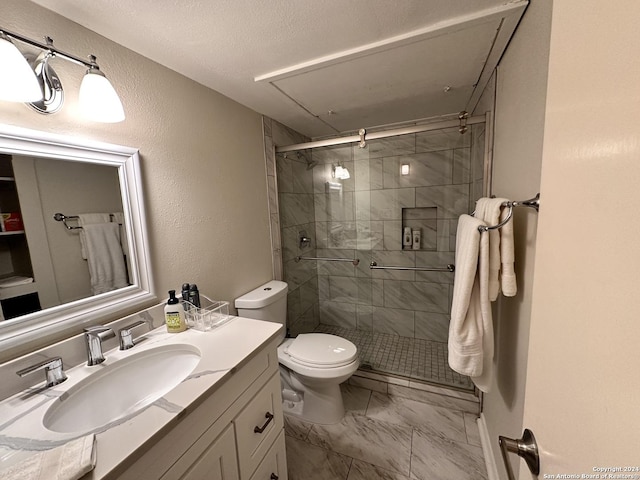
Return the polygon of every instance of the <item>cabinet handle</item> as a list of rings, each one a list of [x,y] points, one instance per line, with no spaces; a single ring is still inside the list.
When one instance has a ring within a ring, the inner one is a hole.
[[[267,427],[274,417],[274,415],[267,411],[265,415],[266,421],[262,427],[255,426],[254,429],[254,433],[263,433],[263,432]]]
[[[278,480],[279,477],[274,473],[272,473],[270,477],[270,480]]]

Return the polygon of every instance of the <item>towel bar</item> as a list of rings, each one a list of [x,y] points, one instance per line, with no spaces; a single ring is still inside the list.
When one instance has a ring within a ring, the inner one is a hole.
[[[369,266],[370,269],[391,270],[400,270],[423,271],[446,272],[454,272],[456,267],[452,264],[449,264],[444,267],[414,267],[392,266],[378,266],[376,261],[372,261]]]

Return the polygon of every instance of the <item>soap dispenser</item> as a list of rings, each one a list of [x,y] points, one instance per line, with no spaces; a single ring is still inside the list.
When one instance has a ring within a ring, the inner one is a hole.
[[[168,333],[177,333],[185,331],[187,328],[184,310],[182,303],[175,296],[175,290],[169,290],[169,298],[164,309],[167,329]]]

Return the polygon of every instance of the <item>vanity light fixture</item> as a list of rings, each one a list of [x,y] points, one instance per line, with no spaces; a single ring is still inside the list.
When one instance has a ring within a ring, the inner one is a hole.
[[[64,100],[64,92],[59,78],[48,62],[54,58],[61,58],[87,68],[86,74],[81,83],[79,95],[79,107],[85,117],[96,122],[113,123],[124,121],[125,116],[122,104],[114,88],[97,65],[95,56],[90,55],[88,61],[56,49],[51,38],[45,37],[45,44],[6,30],[0,27],[0,64],[4,73],[0,77],[0,100],[24,102],[39,113],[50,114],[59,110]],[[34,59],[22,54],[13,41],[18,41],[43,51]]]

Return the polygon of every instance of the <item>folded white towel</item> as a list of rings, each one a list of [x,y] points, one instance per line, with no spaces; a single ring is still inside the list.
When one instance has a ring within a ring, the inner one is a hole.
[[[120,245],[120,228],[117,223],[103,223],[83,226],[87,250],[87,258],[91,282],[92,293],[95,295],[128,286],[127,276],[122,249]]]
[[[514,247],[513,220],[509,220],[500,230],[500,255],[501,259],[500,278],[500,285],[503,295],[507,297],[514,297],[517,293],[517,285],[514,267],[515,257]],[[508,214],[509,209],[505,208],[502,212],[500,220],[503,221]]]
[[[96,463],[95,434],[90,434],[49,450],[36,453],[19,463],[0,471],[0,479],[5,480],[77,480],[94,468]]]
[[[125,256],[129,256],[128,246],[128,242],[126,226],[124,219],[124,215],[123,212],[114,212],[112,215],[112,221],[120,225],[120,236],[122,249]]]
[[[78,225],[83,228],[86,225],[93,224],[106,223],[110,222],[110,217],[109,213],[87,213],[83,214],[78,214]],[[81,247],[81,255],[83,259],[87,259],[85,232],[84,228],[79,231],[79,235]]]
[[[482,220],[463,214],[459,219],[456,242],[454,289],[448,343],[448,361],[451,368],[456,372],[473,377],[478,377],[483,374],[483,368],[486,363],[485,357],[493,358],[493,333],[490,303],[488,299],[488,259],[489,241],[488,236],[480,233],[477,227],[487,225]]]
[[[501,234],[500,229],[488,230],[489,242],[489,300],[496,301],[500,289],[500,278],[501,256],[500,246]],[[508,199],[500,198],[490,198],[482,197],[476,203],[476,208],[474,216],[483,221],[490,226],[496,225],[500,222],[502,205]]]

